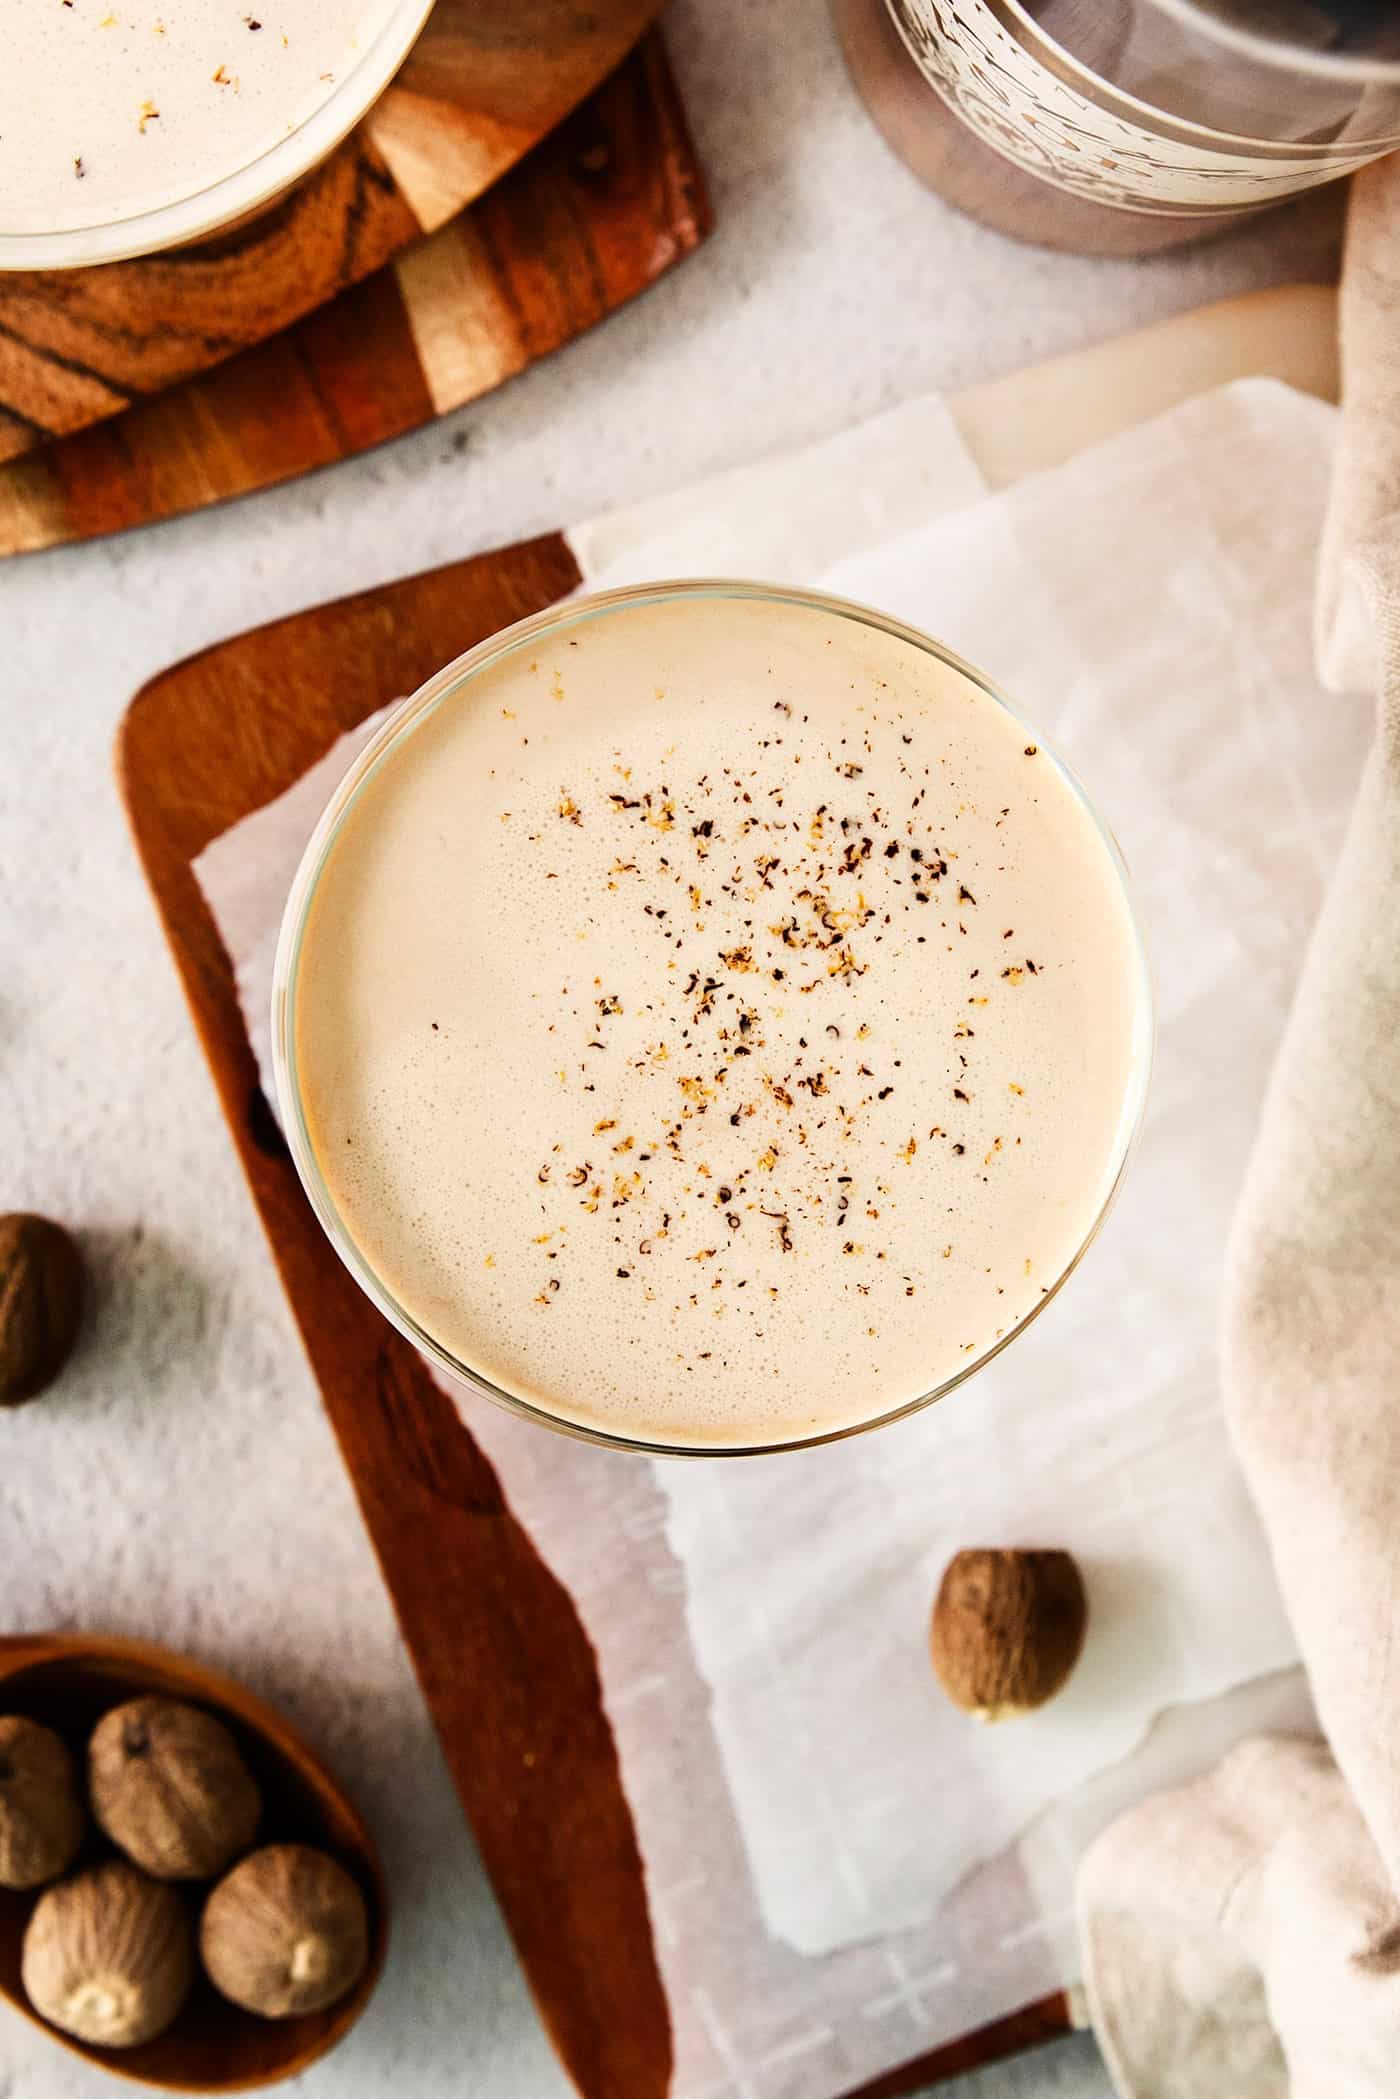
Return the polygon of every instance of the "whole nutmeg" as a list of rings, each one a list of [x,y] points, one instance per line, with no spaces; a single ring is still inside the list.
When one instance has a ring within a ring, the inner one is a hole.
[[[24,1987],[32,2006],[53,2025],[85,2042],[112,2048],[133,2047],[164,2032],[176,2018],[194,1979],[193,1935],[185,1904],[174,1889],[152,1881],[124,1861],[112,1860],[78,1874],[42,1894],[24,1935],[21,1970]]]
[[[37,1396],[58,1374],[71,1351],[81,1320],[83,1296],[83,1264],[74,1240],[62,1227],[35,1213],[0,1214],[0,1406],[16,1406]]]
[[[50,1729],[23,1716],[0,1716],[0,1887],[16,1890],[33,1889],[58,1878],[72,1863],[82,1843],[87,1819],[74,1760],[62,1739]]]
[[[942,1687],[954,1704],[984,1720],[995,1721],[1032,1711],[1050,1700],[1071,1675],[1082,1649],[1087,1621],[1087,1598],[1075,1559],[1062,1550],[976,1550],[960,1551],[945,1570],[933,1611],[931,1634],[932,1661]]]
[[[301,1844],[277,1844],[257,1850],[235,1867],[209,1896],[200,1928],[200,1953],[210,1981],[230,2001],[264,2018],[277,2019],[319,2011],[346,1995],[363,1973],[370,1953],[366,1903],[356,1882],[332,1857]]]
[[[89,1745],[89,1792],[94,1815],[108,1838],[149,1874],[164,1880],[213,1880],[253,1841],[261,1813],[260,1793],[228,1729],[206,1710],[167,1698],[147,1695],[111,1710],[100,1720]]]

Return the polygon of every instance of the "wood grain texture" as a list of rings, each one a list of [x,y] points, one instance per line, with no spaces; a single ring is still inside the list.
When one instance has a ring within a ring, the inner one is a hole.
[[[363,125],[425,232],[435,230],[488,188],[528,150],[554,130],[592,88],[614,70],[656,16],[660,0],[588,0],[438,0],[427,27],[399,75]]]
[[[1063,1993],[1057,1992],[998,2021],[914,2059],[846,2093],[840,2099],[898,2099],[1040,2047],[1072,2031],[1068,2000]]]
[[[483,393],[602,319],[692,252],[710,230],[709,204],[659,32],[653,32],[565,123],[467,212],[290,329],[199,376],[44,449],[0,465],[0,555],[29,551],[150,522],[280,482],[392,438]]]
[[[299,1325],[439,1737],[546,2025],[585,2099],[664,2099],[672,2070],[669,2021],[651,1937],[642,1868],[591,1646],[572,1604],[510,1511],[491,1465],[421,1361],[353,1283],[315,1221],[261,1088],[228,957],[191,867],[208,842],[291,786],[339,735],[493,630],[559,599],[582,580],[564,539],[555,535],[294,616],[206,652],[155,679],[134,700],[119,737],[118,769],[129,818],[225,1114]],[[1069,2024],[1059,1996],[904,2067],[847,2099],[886,2099],[1050,2038]]]
[[[208,840],[291,785],[340,733],[498,627],[557,600],[580,580],[563,538],[551,537],[301,615],[211,651],[153,681],[132,704],[120,736],[118,767],[137,846],[174,950],[192,1012],[436,1727],[547,2029],[585,2099],[663,2099],[671,2071],[670,2023],[653,1951],[640,1858],[590,1646],[571,1603],[505,1504],[495,1473],[422,1362],[359,1291],[319,1231],[262,1094],[229,963],[190,865]]]
[[[112,415],[277,334],[473,202],[567,116],[619,64],[655,14],[659,0],[479,0],[439,0],[416,48],[377,108],[324,164],[275,206],[211,240],[165,254],[79,271],[0,273],[0,460],[11,459]]]
[[[289,1722],[238,1683],[186,1657],[149,1643],[64,1632],[0,1638],[0,1706],[55,1728],[79,1759],[93,1727],[104,1712],[132,1697],[155,1694],[191,1700],[215,1712],[230,1727],[260,1788],[264,1807],[258,1841],[302,1841],[331,1852],[349,1869],[365,1896],[370,1918],[370,1957],[364,1974],[347,1998],[321,2012],[276,2023],[255,2018],[226,2001],[201,1978],[170,2031],[133,2049],[114,2051],[79,2042],[38,2020],[25,1997],[20,1974],[20,1945],[34,1897],[0,1889],[0,1994],[59,2045],[116,2075],[174,2091],[233,2092],[261,2087],[298,2074],[336,2045],[363,2011],[382,1970],[388,1935],[388,1897],[374,1840],[336,1779]],[[79,1863],[103,1855],[104,1846],[90,1833]]]

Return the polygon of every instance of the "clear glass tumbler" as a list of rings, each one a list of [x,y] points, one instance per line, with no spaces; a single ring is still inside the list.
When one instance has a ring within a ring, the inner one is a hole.
[[[814,592],[723,580],[649,584],[571,600],[507,628],[441,670],[387,718],[341,780],[308,844],[286,905],[275,962],[272,1008],[273,1058],[280,1117],[305,1192],[327,1236],[352,1275],[389,1321],[443,1371],[511,1411],[583,1440],[656,1455],[733,1456],[828,1443],[904,1417],[945,1396],[1013,1342],[1054,1297],[1088,1248],[1114,1201],[1141,1121],[1151,1061],[1152,999],[1146,958],[1119,848],[1065,761],[1034,731],[1035,745],[1068,785],[1102,844],[1132,927],[1131,983],[1124,986],[1132,1014],[1132,1060],[1094,1213],[1072,1255],[1035,1302],[1003,1335],[923,1392],[890,1409],[875,1403],[860,1417],[814,1434],[776,1432],[771,1440],[662,1441],[631,1431],[622,1421],[582,1417],[562,1392],[552,1399],[508,1390],[447,1344],[404,1302],[352,1226],[317,1147],[307,1106],[309,1081],[300,1052],[299,989],[314,930],[318,892],[337,844],[377,776],[402,755],[406,744],[438,711],[473,705],[478,682],[511,658],[540,658],[591,623],[626,621],[631,613],[699,599],[749,615],[755,607],[810,623],[834,645],[864,632],[914,661],[933,659],[1031,733],[1016,704],[985,675],[918,630],[872,609]]]
[[[855,79],[886,137],[932,188],[981,221],[1025,240],[1089,252],[1135,254],[1200,237],[1355,170],[1400,145],[1400,8],[1374,0],[836,0],[837,19]]]
[[[87,267],[188,246],[257,216],[284,196],[325,160],[372,108],[402,66],[431,13],[435,0],[391,0],[377,29],[324,102],[264,150],[242,165],[218,167],[218,139],[210,139],[211,178],[197,188],[142,211],[94,219],[91,223],[49,228],[7,226],[4,195],[0,195],[0,271],[47,271]]]

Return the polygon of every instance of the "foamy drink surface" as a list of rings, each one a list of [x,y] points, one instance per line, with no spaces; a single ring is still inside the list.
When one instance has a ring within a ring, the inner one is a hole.
[[[537,635],[442,700],[379,761],[345,815],[313,891],[294,986],[294,1047],[307,1131],[332,1202],[363,1256],[402,1308],[459,1361],[549,1415],[634,1439],[701,1448],[790,1442],[879,1418],[951,1378],[1004,1338],[1071,1266],[1109,1196],[1142,1074],[1144,1014],[1139,949],[1115,862],[1076,791],[1024,726],[969,678],[901,638],[805,604],[685,597],[638,603]]]
[[[190,197],[251,163],[324,105],[394,10],[388,0],[165,0],[12,0],[5,14],[5,52],[0,64],[0,230],[12,234],[68,231],[120,221]]]

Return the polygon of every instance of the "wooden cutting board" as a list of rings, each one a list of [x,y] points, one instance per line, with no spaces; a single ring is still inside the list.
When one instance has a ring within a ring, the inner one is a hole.
[[[117,765],[131,823],[218,1091],[450,1768],[548,2033],[584,2099],[666,2099],[672,2066],[670,2023],[651,1934],[642,1865],[591,1645],[571,1602],[508,1507],[495,1472],[420,1358],[358,1290],[315,1222],[259,1081],[228,958],[191,866],[210,840],[290,787],[336,737],[466,647],[576,588],[581,574],[563,536],[554,534],[280,621],[181,664],[142,689],[123,722]],[[1042,2041],[1068,2025],[1065,2003],[1056,1997],[868,2088],[858,2099],[878,2099]]]
[[[580,107],[466,211],[300,321],[185,383],[168,386],[169,360],[154,361],[141,382],[158,389],[118,415],[0,465],[0,555],[29,551],[151,522],[270,485],[366,449],[472,400],[611,313],[693,251],[711,228],[708,200],[659,33],[653,30]],[[189,267],[206,276],[210,311],[238,296],[238,282],[211,264]],[[354,193],[354,146],[320,180],[339,198]],[[3,389],[8,325],[0,278],[0,393]],[[361,220],[349,269],[358,275],[367,220]],[[311,206],[297,200],[286,209],[294,221]],[[373,122],[407,124],[391,109]]]
[[[417,45],[376,108],[330,158],[276,207],[231,232],[174,252],[78,271],[0,273],[0,461],[119,411],[274,334],[366,275],[481,195],[615,69],[658,11],[653,0],[438,0]]]
[[[567,539],[558,533],[296,615],[209,650],[154,679],[133,701],[119,734],[118,769],[130,822],[232,1135],[266,1230],[445,1754],[547,2028],[584,2099],[665,2099],[672,2062],[668,2013],[654,1951],[640,1857],[591,1646],[570,1600],[510,1511],[493,1468],[418,1356],[361,1294],[316,1224],[261,1088],[230,963],[191,866],[211,840],[291,787],[338,736],[500,626],[553,603],[583,580]],[[1327,396],[1336,388],[1333,295],[1300,288],[1232,302],[975,390],[951,403],[966,441],[989,481],[1000,486],[1216,382],[1263,371]],[[948,2047],[899,2066],[844,2099],[887,2099],[1035,2044],[1067,2028],[1069,2007],[1059,1995]]]

